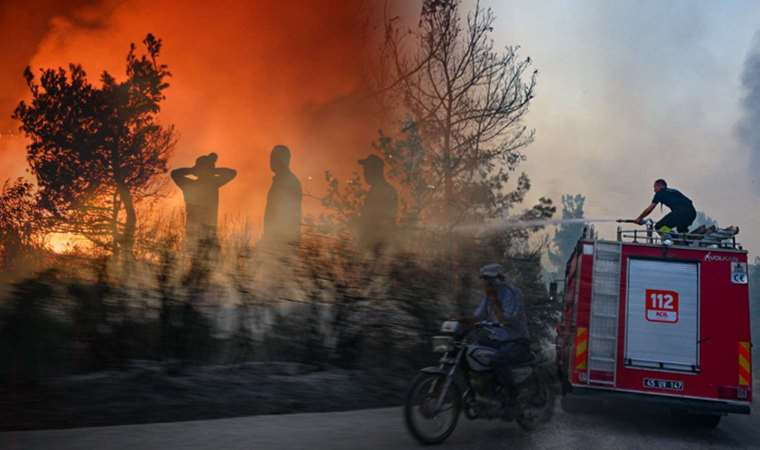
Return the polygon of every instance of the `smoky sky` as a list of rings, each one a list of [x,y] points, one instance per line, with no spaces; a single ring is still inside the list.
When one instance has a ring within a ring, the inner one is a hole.
[[[745,96],[741,99],[742,117],[737,128],[737,133],[740,140],[749,149],[749,163],[748,167],[752,178],[757,179],[760,172],[760,31],[754,37],[752,45],[745,61],[741,77],[741,81]],[[753,185],[755,192],[760,193],[760,185],[756,181]]]
[[[587,216],[601,218],[635,217],[652,201],[652,181],[661,177],[693,199],[696,208],[719,220],[719,224],[741,226],[741,241],[753,250],[760,248],[760,215],[757,211],[758,191],[748,169],[746,145],[739,139],[735,128],[745,113],[740,103],[747,93],[740,82],[750,46],[760,20],[760,5],[755,1],[735,0],[720,2],[666,1],[624,1],[564,0],[555,2],[488,1],[498,15],[495,26],[498,44],[521,45],[521,54],[532,58],[539,72],[537,93],[526,122],[536,129],[536,140],[526,151],[525,167],[534,184],[528,201],[544,194],[558,200],[563,193],[585,194]],[[602,230],[603,236],[614,237],[614,225]],[[660,218],[668,209],[656,209],[652,218]]]

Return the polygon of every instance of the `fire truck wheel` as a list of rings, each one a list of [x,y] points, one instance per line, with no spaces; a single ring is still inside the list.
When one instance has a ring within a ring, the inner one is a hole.
[[[707,429],[711,429],[716,428],[719,424],[722,417],[721,415],[713,414],[686,414],[686,422],[697,427]]]

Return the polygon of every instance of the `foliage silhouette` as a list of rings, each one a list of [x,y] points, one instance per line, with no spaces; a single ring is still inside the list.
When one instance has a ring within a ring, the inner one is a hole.
[[[20,258],[28,253],[29,249],[34,246],[37,235],[43,228],[42,216],[37,208],[32,184],[19,178],[12,182],[6,181],[0,191],[0,252],[0,267],[9,272],[22,269],[26,265]]]
[[[137,224],[137,202],[156,193],[162,180],[157,176],[166,172],[166,163],[175,143],[173,126],[160,126],[157,119],[170,71],[157,61],[163,43],[149,33],[143,41],[147,54],[137,56],[135,44],[131,45],[126,60],[126,79],[120,82],[107,72],[102,73],[99,87],[91,83],[81,65],[70,64],[68,72],[64,68],[42,70],[38,82],[28,66],[24,74],[32,96],[31,102],[21,101],[12,116],[21,122],[21,129],[31,141],[27,147],[27,159],[38,186],[38,204],[56,223],[59,230],[83,235],[99,246],[122,256],[131,256]]]
[[[555,230],[552,240],[552,245],[547,252],[549,261],[555,271],[560,277],[564,275],[564,268],[567,261],[583,231],[584,224],[580,223],[560,223]],[[561,199],[562,205],[561,219],[580,219],[584,217],[584,209],[585,197],[580,194],[573,195],[569,194],[563,194]]]

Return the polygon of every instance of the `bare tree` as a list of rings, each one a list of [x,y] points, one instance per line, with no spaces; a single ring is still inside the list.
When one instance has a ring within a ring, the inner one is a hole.
[[[463,19],[459,0],[424,2],[418,30],[403,31],[391,21],[386,27],[389,65],[399,81],[392,86],[415,126],[404,128],[420,134],[424,155],[415,152],[416,164],[422,165],[428,218],[442,219],[448,231],[461,222],[499,216],[522,201],[530,183],[525,174],[517,176],[515,189],[509,192],[507,188],[518,165],[525,158],[522,149],[533,141],[534,132],[522,124],[535,90],[537,70],[531,71],[531,58],[519,59],[517,47],[509,46],[502,51],[497,50],[491,37],[495,17],[490,9],[483,9],[478,2],[472,11]],[[410,35],[414,43],[408,45]]]

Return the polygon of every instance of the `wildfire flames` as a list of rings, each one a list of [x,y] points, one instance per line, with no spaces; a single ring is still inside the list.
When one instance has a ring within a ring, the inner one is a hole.
[[[20,134],[10,135],[19,125],[8,118],[19,100],[29,95],[21,75],[26,64],[37,74],[39,69],[81,63],[94,82],[103,70],[123,77],[125,56],[131,42],[139,43],[149,31],[164,40],[162,59],[173,74],[160,117],[163,123],[176,125],[179,139],[170,167],[191,165],[200,153],[218,152],[220,165],[236,168],[240,176],[222,191],[220,216],[247,217],[256,229],[263,213],[264,197],[272,176],[268,166],[269,150],[278,143],[289,145],[294,152],[292,164],[308,195],[322,192],[325,169],[344,176],[358,169],[355,160],[371,151],[378,129],[383,126],[374,109],[365,80],[364,65],[371,46],[372,18],[384,12],[368,2],[299,2],[261,1],[251,4],[244,2],[174,2],[166,0],[134,0],[123,2],[79,2],[68,11],[53,2],[34,11],[22,1],[9,2],[0,7],[6,43],[23,37],[25,44],[4,56],[2,80],[13,90],[0,97],[2,111],[0,147],[0,179],[24,175],[25,140]],[[46,17],[44,24],[38,18],[36,27],[12,17],[32,17],[32,11]],[[173,186],[168,186],[170,208],[180,206],[180,194]],[[59,251],[67,247],[61,236],[49,238],[51,247]],[[407,7],[411,18],[419,5],[389,6],[398,15]],[[307,213],[318,208],[317,202],[306,200],[304,207]]]

